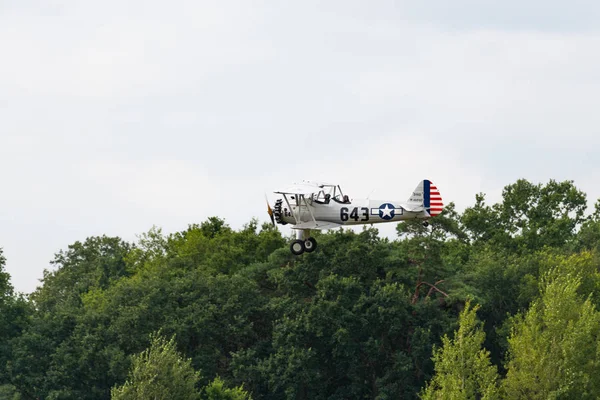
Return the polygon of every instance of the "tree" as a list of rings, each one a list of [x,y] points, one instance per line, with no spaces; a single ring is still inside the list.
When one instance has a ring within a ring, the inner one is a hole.
[[[122,351],[111,346],[108,330],[104,327],[91,332],[82,329],[82,319],[85,314],[83,299],[87,293],[96,289],[108,288],[122,277],[128,275],[125,260],[131,246],[120,239],[103,236],[89,238],[83,242],[76,242],[57,254],[52,262],[57,268],[53,271],[44,271],[43,285],[30,295],[28,305],[33,308],[24,330],[10,341],[11,348],[11,359],[7,366],[11,382],[25,397],[42,398],[65,398],[94,399],[108,396],[116,378],[121,379],[127,368]]]
[[[28,319],[33,310],[22,295],[15,295],[14,290],[10,282],[10,275],[4,271],[5,259],[2,248],[0,248],[0,399],[16,399],[20,398],[16,392],[16,388],[11,384],[10,367],[14,354],[13,339],[21,335],[28,323]]]
[[[14,294],[0,253],[0,398],[14,395],[15,389],[23,399],[91,399],[144,397],[150,391],[160,396],[181,397],[164,388],[175,383],[192,398],[226,399],[269,398],[309,399],[386,398],[495,398],[501,389],[517,397],[557,397],[582,398],[598,396],[599,321],[596,309],[600,304],[600,255],[600,202],[595,213],[582,223],[585,196],[568,181],[540,185],[521,180],[506,187],[501,203],[487,206],[483,194],[477,196],[475,205],[460,215],[451,204],[425,228],[420,221],[406,221],[396,227],[401,240],[382,239],[375,228],[317,233],[320,246],[316,252],[292,257],[278,228],[252,220],[237,232],[216,216],[181,232],[165,235],[155,227],[130,246],[117,238],[97,237],[73,244],[54,258],[55,271],[46,273],[41,287],[27,299]],[[564,287],[548,289],[566,276],[579,279],[574,296]],[[505,360],[510,375],[498,390],[496,368]],[[166,339],[154,335],[150,343],[147,336],[159,330]],[[533,387],[531,394],[517,392],[524,387]],[[536,385],[554,378],[560,382]]]
[[[168,340],[158,334],[152,334],[150,347],[141,353],[134,356],[128,379],[123,386],[112,388],[111,393],[112,400],[168,400],[172,399],[191,400],[196,400],[200,398],[200,394],[195,386],[201,376],[192,368],[190,359],[183,359],[176,349],[174,337]]]
[[[203,396],[203,399],[210,400],[251,400],[251,395],[247,392],[240,386],[232,389],[225,386],[225,382],[217,376],[211,383],[204,388],[202,392]]]
[[[8,273],[4,271],[4,267],[6,259],[3,255],[3,249],[0,247],[0,385],[2,385],[7,379],[5,371],[5,366],[10,353],[10,349],[7,345],[7,343],[11,335],[10,329],[11,325],[10,317],[7,321],[7,312],[12,303],[13,289],[10,283],[10,277]]]
[[[459,215],[456,213],[454,203],[449,203],[441,214],[430,220],[428,228],[424,226],[420,220],[407,220],[397,226],[397,234],[403,239],[400,243],[400,249],[408,258],[409,264],[417,268],[409,268],[416,270],[417,274],[410,283],[415,285],[415,290],[413,298],[415,304],[423,293],[426,299],[435,293],[447,299],[448,295],[442,288],[448,284],[447,279],[455,275],[458,266],[463,263],[467,256],[466,242],[467,236],[460,225],[459,220]]]
[[[578,227],[583,223],[586,206],[586,195],[575,187],[572,181],[558,182],[552,179],[545,185],[531,183],[523,178],[512,184],[505,186],[502,195],[502,202],[491,206],[485,205],[483,194],[477,194],[475,206],[466,209],[461,219],[470,237],[474,243],[484,243],[491,242],[497,245],[513,250],[528,251],[540,249],[546,246],[560,247],[568,243],[574,238]]]
[[[600,314],[592,303],[589,296],[583,297],[578,293],[581,283],[581,277],[572,272],[567,272],[562,268],[556,268],[544,274],[541,284],[541,298],[533,302],[528,311],[515,318],[509,342],[509,360],[507,364],[508,371],[503,387],[509,399],[537,399],[560,398],[594,399],[600,397],[600,383],[597,378],[600,374]]]
[[[94,288],[106,288],[119,278],[128,275],[126,268],[125,259],[131,249],[131,245],[117,237],[100,236],[102,237],[89,237],[83,243],[78,241],[68,247],[66,251],[59,251],[51,263],[57,268],[53,271],[44,270],[43,285],[34,292],[31,297],[39,311],[53,311],[63,308],[79,308],[81,304],[81,295]]]
[[[212,225],[203,224],[208,231],[203,233],[202,227],[191,227],[186,231],[165,237],[155,228],[143,235],[135,246],[124,243],[118,238],[91,238],[82,243],[78,242],[56,255],[57,270],[46,273],[43,286],[32,295],[29,304],[35,306],[26,329],[11,341],[10,382],[26,397],[95,399],[108,397],[115,384],[124,382],[130,366],[131,355],[143,351],[147,346],[148,334],[161,329],[168,336],[176,334],[177,347],[191,356],[194,367],[203,372],[206,378],[200,384],[205,385],[217,374],[230,383],[229,361],[232,353],[251,345],[259,338],[271,335],[272,321],[262,306],[269,300],[261,295],[254,279],[237,272],[267,258],[273,250],[284,245],[280,233],[270,226],[261,230],[252,222],[241,231],[235,232],[215,220]]]
[[[0,400],[21,400],[22,398],[14,387],[10,385],[1,385],[0,383]]]
[[[7,297],[12,296],[13,290],[12,286],[10,283],[10,275],[6,272],[4,270],[6,259],[3,255],[3,250],[4,249],[0,248],[0,301],[3,301]]]
[[[272,339],[269,352],[256,362],[261,348],[237,353],[233,362],[242,381],[252,384],[254,395],[272,398],[303,399],[397,398],[414,398],[424,380],[433,370],[430,360],[431,342],[437,342],[444,326],[448,326],[448,319],[436,301],[423,300],[415,306],[411,303],[412,293],[400,284],[378,279],[366,285],[367,280],[354,276],[345,277],[332,274],[321,278],[315,285],[315,296],[302,298],[296,302],[288,297],[273,299],[271,304],[278,309],[279,318],[274,322]]]
[[[422,399],[498,399],[497,374],[496,367],[491,364],[488,351],[482,348],[485,338],[485,334],[476,319],[476,313],[478,306],[472,307],[468,301],[459,318],[459,328],[454,334],[454,340],[445,335],[442,340],[443,344],[441,348],[434,349],[433,359],[435,364],[435,375],[422,394]]]
[[[600,249],[600,198],[595,204],[593,213],[587,217],[586,221],[582,224],[581,228],[577,233],[577,241],[575,244],[575,250],[587,249],[586,250]]]

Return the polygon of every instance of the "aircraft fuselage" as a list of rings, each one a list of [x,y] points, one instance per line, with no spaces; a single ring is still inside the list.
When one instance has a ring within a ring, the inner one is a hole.
[[[318,203],[314,201],[307,200],[308,205],[304,204],[301,200],[300,204],[293,198],[289,198],[287,203],[285,200],[282,202],[281,217],[282,222],[293,224],[308,222],[315,220],[328,222],[343,225],[350,225],[369,224],[398,221],[416,218],[428,218],[429,214],[423,210],[416,212],[408,211],[401,206],[399,201],[374,200],[366,199],[354,199],[348,203],[342,203],[332,200],[325,204]]]

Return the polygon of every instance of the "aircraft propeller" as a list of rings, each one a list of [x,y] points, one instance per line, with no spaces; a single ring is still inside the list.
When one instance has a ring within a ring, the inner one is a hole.
[[[267,204],[268,210],[267,210],[270,217],[271,221],[274,227],[276,225],[275,222],[273,211],[271,207],[270,206],[267,195],[265,193],[265,197]]]

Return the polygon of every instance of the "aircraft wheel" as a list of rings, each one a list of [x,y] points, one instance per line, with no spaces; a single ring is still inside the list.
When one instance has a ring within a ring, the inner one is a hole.
[[[429,222],[425,221],[423,222],[423,226],[427,228],[429,226]]]
[[[309,237],[304,241],[304,245],[305,251],[309,253],[314,251],[317,247],[317,242],[313,237]]]
[[[303,253],[305,250],[305,246],[304,241],[300,240],[296,240],[291,243],[290,248],[291,252],[295,255],[299,255]]]

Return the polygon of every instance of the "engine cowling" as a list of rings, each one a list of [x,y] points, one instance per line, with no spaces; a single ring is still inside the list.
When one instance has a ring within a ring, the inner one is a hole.
[[[275,203],[273,210],[273,214],[277,223],[284,225],[288,223],[283,220],[283,199],[278,199]]]

